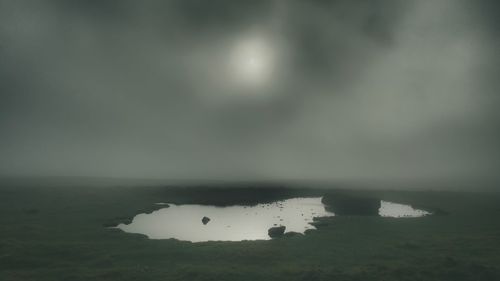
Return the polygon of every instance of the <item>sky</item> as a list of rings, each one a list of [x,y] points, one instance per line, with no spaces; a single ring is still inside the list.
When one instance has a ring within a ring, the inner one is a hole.
[[[146,1],[119,0],[0,0],[0,176],[81,176],[174,179],[297,179],[330,180],[375,179],[498,179],[500,163],[500,54],[500,4],[493,0],[313,0],[309,1],[277,0],[273,1],[195,0]]]

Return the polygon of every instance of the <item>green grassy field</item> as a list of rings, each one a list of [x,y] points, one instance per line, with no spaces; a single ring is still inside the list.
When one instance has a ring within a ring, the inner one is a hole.
[[[362,192],[387,200],[432,209],[438,208],[447,211],[448,215],[409,219],[396,219],[376,217],[336,217],[323,219],[320,228],[305,235],[265,241],[192,243],[173,240],[150,240],[141,235],[127,234],[115,229],[106,229],[103,225],[125,220],[139,212],[150,210],[155,202],[194,203],[225,205],[236,203],[253,203],[296,196],[320,195],[329,191],[318,189],[289,189],[271,188],[266,191],[253,189],[181,189],[158,187],[14,187],[6,185],[0,188],[0,281],[41,280],[223,280],[446,280],[455,281],[500,280],[500,194],[491,192],[371,191]]]

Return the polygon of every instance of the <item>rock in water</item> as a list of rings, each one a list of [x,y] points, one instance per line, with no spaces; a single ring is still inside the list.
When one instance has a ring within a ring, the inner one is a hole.
[[[286,228],[285,226],[280,226],[278,227],[272,227],[268,230],[268,234],[271,238],[275,238],[283,236]]]
[[[210,220],[211,219],[205,216],[202,218],[202,222],[205,226]]]

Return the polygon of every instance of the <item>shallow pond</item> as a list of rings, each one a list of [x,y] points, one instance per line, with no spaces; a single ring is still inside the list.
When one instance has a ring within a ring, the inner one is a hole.
[[[381,201],[381,206],[379,210],[379,215],[383,217],[393,217],[397,218],[412,217],[420,217],[432,214],[427,211],[413,208],[412,206],[384,201]]]
[[[303,233],[308,229],[316,229],[311,223],[314,217],[323,217],[334,216],[334,213],[326,211],[320,197],[314,198],[296,198],[279,201],[267,204],[260,204],[252,206],[239,206],[219,207],[193,204],[183,205],[168,204],[169,207],[158,210],[150,214],[140,214],[135,216],[131,224],[121,224],[116,227],[126,232],[146,234],[150,239],[163,239],[174,238],[180,240],[196,242],[211,241],[232,241],[255,240],[266,240],[271,239],[268,235],[268,229],[277,226],[286,226],[285,232],[292,232]],[[430,214],[424,211],[414,209],[410,206],[381,201],[380,215],[386,217],[417,217]]]

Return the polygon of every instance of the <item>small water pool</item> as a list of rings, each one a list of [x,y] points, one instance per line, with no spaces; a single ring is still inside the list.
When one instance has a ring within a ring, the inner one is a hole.
[[[321,196],[312,198],[295,198],[273,202],[268,204],[260,204],[252,206],[237,206],[221,207],[191,204],[181,205],[170,204],[166,207],[148,214],[139,214],[135,216],[130,224],[121,224],[116,227],[126,232],[145,234],[151,239],[167,239],[172,238],[180,240],[193,242],[216,241],[269,240],[268,230],[273,227],[286,226],[285,232],[303,233],[309,229],[316,229],[311,223],[315,217],[325,217],[336,216],[333,212],[326,211],[325,206],[321,201]],[[379,215],[385,217],[418,217],[428,215],[426,211],[414,209],[411,206],[382,201]]]

